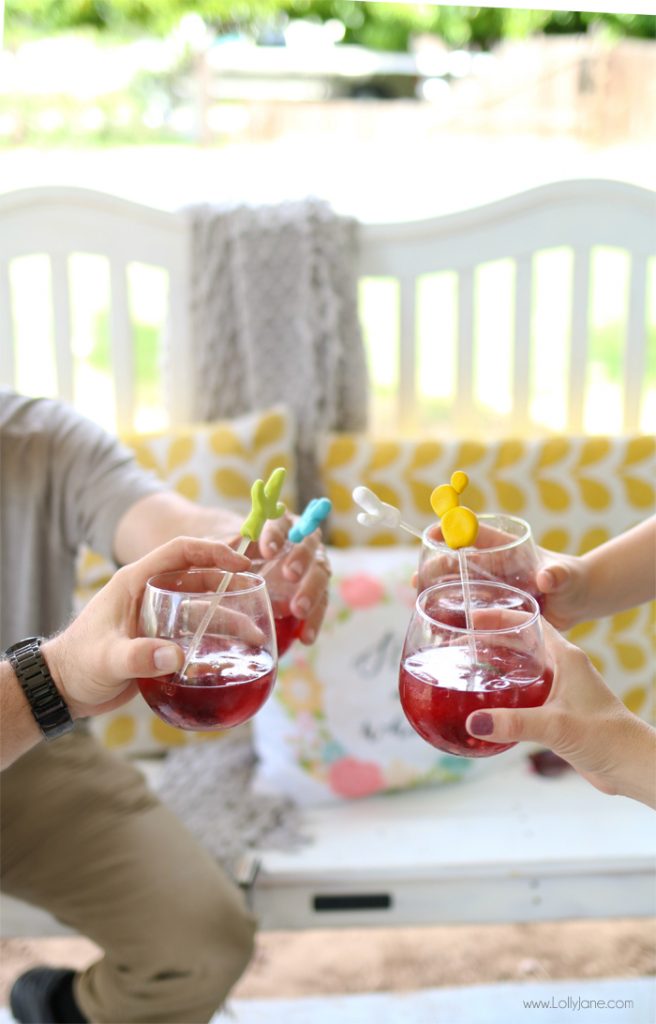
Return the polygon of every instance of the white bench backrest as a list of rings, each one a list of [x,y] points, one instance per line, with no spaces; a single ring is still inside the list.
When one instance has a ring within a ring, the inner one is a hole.
[[[474,420],[475,274],[480,265],[503,259],[513,260],[515,273],[512,403],[512,425],[520,434],[531,428],[528,404],[536,253],[566,246],[573,251],[573,275],[569,312],[570,330],[567,417],[566,432],[582,433],[590,324],[590,282],[592,249],[597,246],[615,247],[628,253],[630,283],[624,354],[624,432],[638,430],[646,356],[648,259],[656,252],[656,194],[630,185],[603,180],[579,180],[550,184],[484,206],[419,222],[364,226],[360,269],[363,276],[395,277],[400,284],[398,421],[412,424],[417,403],[417,285],[421,275],[452,270],[457,276],[457,378],[453,411],[454,424],[468,429]],[[436,324],[435,344],[439,344],[439,324]]]
[[[71,342],[71,302],[70,255],[81,252],[101,255],[108,260],[110,281],[109,326],[115,401],[115,428],[127,432],[134,427],[135,401],[134,322],[128,298],[128,266],[136,262],[163,268],[168,273],[167,324],[171,345],[172,378],[179,384],[168,398],[170,419],[174,422],[188,419],[184,350],[189,336],[187,291],[188,271],[188,230],[181,216],[89,190],[74,188],[28,189],[0,197],[0,381],[11,386],[16,382],[15,333],[9,270],[10,260],[37,253],[46,255],[50,265],[50,292],[58,397],[74,402],[73,357]],[[48,296],[37,296],[36,300],[47,301]]]
[[[588,362],[591,255],[594,246],[616,247],[628,253],[630,281],[624,352],[623,430],[638,431],[645,376],[648,296],[648,263],[655,250],[655,194],[645,189],[610,181],[581,180],[552,184],[467,211],[409,223],[361,225],[359,271],[362,278],[394,278],[399,290],[397,337],[398,379],[395,421],[388,424],[392,430],[414,424],[417,405],[418,283],[423,275],[451,271],[457,278],[457,373],[452,424],[470,433],[475,411],[474,380],[476,287],[477,267],[496,260],[512,260],[515,274],[512,352],[512,425],[519,433],[532,429],[529,405],[535,257],[540,251],[566,246],[573,252],[570,309],[566,430],[578,434],[582,429]],[[165,399],[170,422],[193,420],[193,398],[187,376],[189,236],[184,216],[86,190],[61,187],[25,190],[0,196],[0,383],[16,386],[15,327],[10,280],[11,260],[34,253],[46,253],[50,267],[50,297],[34,295],[37,302],[50,301],[58,396],[74,401],[73,354],[71,344],[71,302],[70,255],[81,252],[99,254],[108,260],[110,285],[109,326],[115,408],[115,426],[120,432],[134,429],[135,408],[134,321],[129,305],[127,278],[130,263],[143,263],[163,268],[169,276],[167,315],[169,377],[176,385]]]

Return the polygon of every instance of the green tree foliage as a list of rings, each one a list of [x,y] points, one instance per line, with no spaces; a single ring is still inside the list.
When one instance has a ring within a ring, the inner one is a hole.
[[[656,20],[650,16],[591,12],[527,10],[418,4],[370,3],[353,0],[6,0],[6,33],[8,39],[25,34],[46,34],[65,29],[87,27],[123,34],[145,29],[156,34],[167,32],[186,13],[197,13],[220,32],[237,28],[256,31],[283,18],[339,19],[346,28],[345,41],[381,50],[406,50],[413,33],[426,32],[439,36],[451,47],[488,48],[502,38],[521,38],[536,32],[555,33],[581,33],[598,26],[615,36],[656,37]]]

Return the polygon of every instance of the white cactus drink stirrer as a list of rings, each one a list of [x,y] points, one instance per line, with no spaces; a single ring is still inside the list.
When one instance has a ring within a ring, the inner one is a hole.
[[[375,493],[365,486],[358,486],[352,491],[352,496],[357,505],[363,510],[357,514],[357,520],[361,525],[368,526],[378,525],[402,529],[418,538],[423,540],[421,531],[402,520],[400,510],[393,505],[383,502]]]
[[[250,543],[258,540],[267,519],[275,519],[283,515],[286,507],[279,500],[286,473],[284,467],[279,467],[271,473],[266,484],[260,479],[256,480],[251,487],[251,510],[240,531],[242,538],[237,549],[239,554],[244,554]],[[196,653],[201,640],[220,601],[222,595],[227,589],[235,573],[227,572],[210,600],[207,610],[193,636],[178,677],[183,678]]]

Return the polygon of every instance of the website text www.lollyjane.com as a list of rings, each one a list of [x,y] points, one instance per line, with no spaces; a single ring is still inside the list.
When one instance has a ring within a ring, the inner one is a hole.
[[[552,1009],[579,1011],[604,1009],[609,1010],[629,1010],[634,1008],[634,1000],[626,999],[596,999],[569,996],[549,999],[531,999],[522,1001],[524,1009],[529,1010],[533,1009],[540,1010]]]

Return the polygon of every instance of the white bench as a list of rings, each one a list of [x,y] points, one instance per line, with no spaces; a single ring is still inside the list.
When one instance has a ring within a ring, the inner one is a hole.
[[[611,798],[599,793],[572,772],[558,778],[542,778],[513,763],[483,777],[444,788],[385,795],[306,811],[303,830],[310,841],[296,852],[258,851],[244,861],[241,874],[262,929],[284,929],[549,920],[570,918],[639,916],[656,914],[656,814],[625,797]],[[2,898],[2,935],[53,935],[66,930],[41,911],[9,898]]]
[[[451,424],[473,436],[482,427],[475,417],[475,315],[477,271],[489,262],[511,261],[508,326],[512,372],[511,410],[502,423],[505,431],[520,435],[536,428],[530,405],[532,322],[535,316],[536,256],[564,246],[571,253],[570,277],[561,290],[571,290],[567,313],[569,341],[563,384],[566,388],[565,432],[580,433],[589,379],[590,291],[595,247],[613,247],[626,255],[629,286],[625,314],[624,372],[622,390],[623,432],[639,431],[645,379],[649,262],[656,252],[656,192],[614,181],[574,180],[543,186],[484,206],[423,221],[360,225],[360,279],[385,281],[398,292],[398,322],[395,330],[398,389],[387,427],[405,429],[415,424],[422,402],[417,377],[419,333],[419,283],[424,275],[448,272],[456,275],[457,378],[449,412]],[[109,319],[115,411],[113,427],[122,434],[133,431],[136,408],[134,358],[135,319],[129,302],[128,267],[135,262],[162,268],[170,277],[166,313],[170,376],[176,387],[161,398],[173,423],[194,421],[194,400],[188,374],[188,321],[189,223],[182,213],[158,210],[104,194],[77,188],[36,188],[0,195],[0,383],[11,385],[16,381],[17,365],[10,267],[13,260],[39,252],[49,259],[49,280],[33,300],[51,306],[56,379],[52,390],[67,401],[75,402],[74,361],[71,345],[71,308],[75,297],[70,258],[75,253],[95,253],[108,261],[110,285]],[[441,345],[441,323],[436,326],[434,345]],[[490,412],[486,409],[484,431],[491,427]],[[612,282],[620,293],[623,281]]]
[[[656,818],[645,808],[627,800],[604,797],[573,775],[547,780],[514,768],[504,768],[484,779],[443,789],[411,792],[307,812],[306,821],[310,842],[296,853],[260,852],[242,866],[253,904],[265,928],[548,919],[552,918],[649,914],[655,911]],[[574,252],[571,315],[568,430],[580,430],[587,354],[590,252],[598,243],[626,250],[631,266],[625,358],[624,429],[637,429],[645,360],[648,261],[654,250],[654,193],[614,182],[580,181],[547,186],[481,208],[413,224],[362,226],[360,266],[362,277],[393,277],[400,288],[398,424],[408,420],[416,404],[417,279],[423,274],[448,269],[458,275],[458,411],[466,419],[473,409],[474,275],[480,262],[503,258],[515,260],[514,427],[530,429],[527,392],[534,252],[553,246],[571,246]],[[132,429],[135,410],[132,325],[125,270],[134,260],[165,268],[175,286],[169,289],[168,320],[175,391],[167,406],[172,422],[185,421],[193,405],[186,382],[188,235],[184,217],[82,189],[34,189],[0,196],[0,383],[14,385],[16,367],[9,262],[25,254],[46,253],[50,261],[57,392],[64,400],[75,401],[70,335],[71,299],[68,256],[76,251],[98,253],[109,260],[111,283],[110,327],[118,430]],[[53,934],[62,928],[32,909],[5,899],[2,917],[3,934]]]

